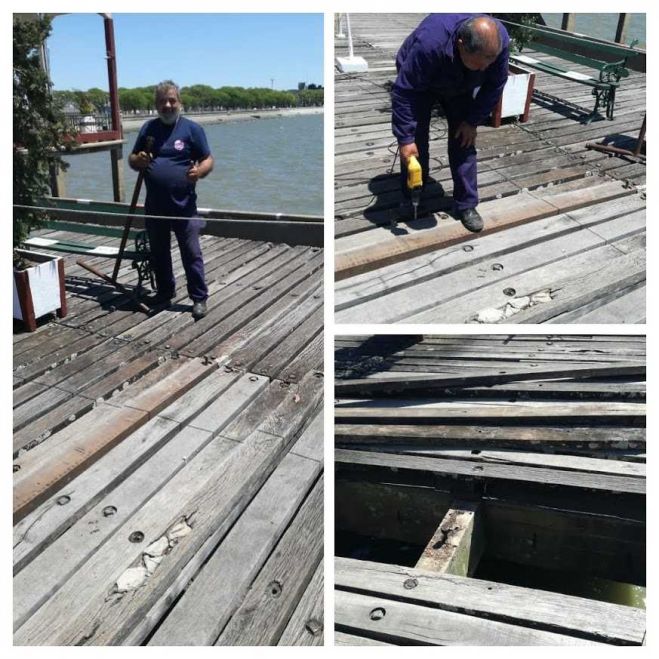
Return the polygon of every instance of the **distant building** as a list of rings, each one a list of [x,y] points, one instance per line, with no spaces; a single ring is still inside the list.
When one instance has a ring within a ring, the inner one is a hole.
[[[298,91],[302,91],[306,89],[307,86],[305,82],[299,82],[298,85]]]

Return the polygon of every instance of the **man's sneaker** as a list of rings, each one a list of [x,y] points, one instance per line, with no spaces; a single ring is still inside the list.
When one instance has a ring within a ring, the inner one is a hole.
[[[197,320],[202,318],[206,315],[207,311],[207,306],[205,300],[201,301],[197,301],[193,303],[192,310],[192,314],[193,318]]]
[[[476,210],[471,208],[455,212],[455,216],[463,225],[469,231],[477,233],[483,229],[484,223],[482,218]]]

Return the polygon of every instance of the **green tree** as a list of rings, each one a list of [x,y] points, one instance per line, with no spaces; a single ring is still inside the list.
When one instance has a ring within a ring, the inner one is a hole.
[[[513,23],[514,25],[505,24],[511,41],[511,50],[516,51],[521,51],[533,38],[533,33],[527,28],[534,25],[542,20],[540,13],[495,13],[491,15],[500,20]]]
[[[50,165],[66,167],[58,153],[71,139],[66,137],[64,119],[57,107],[52,94],[50,81],[41,65],[40,50],[49,34],[51,26],[49,18],[41,17],[35,20],[25,20],[14,17],[13,26],[13,202],[18,205],[35,206],[40,198],[49,193]],[[13,209],[13,243],[16,248],[28,235],[30,230],[39,226],[43,218],[39,212]]]

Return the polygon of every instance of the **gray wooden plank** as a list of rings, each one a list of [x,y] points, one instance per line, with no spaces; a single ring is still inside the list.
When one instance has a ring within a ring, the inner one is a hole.
[[[322,524],[323,520],[323,478],[320,477],[278,545],[274,553],[252,585],[242,603],[217,640],[216,645],[230,646],[241,645],[272,645],[277,643],[318,565],[322,558],[323,544]]]
[[[321,560],[316,569],[315,573],[305,591],[278,642],[279,646],[312,646],[323,645],[324,638],[323,577],[324,560]]]
[[[319,472],[319,464],[289,453],[282,461],[188,588],[149,641],[149,645],[171,646],[190,645],[212,645],[245,596],[250,586],[293,517]],[[248,552],[244,551],[247,546],[252,549]]]
[[[352,633],[368,634],[397,645],[484,646],[512,646],[553,645],[586,646],[599,645],[598,642],[487,619],[440,609],[435,609],[390,599],[381,595],[365,595],[342,591],[335,591],[335,623],[338,629]]]
[[[444,474],[453,478],[462,476],[478,479],[500,479],[523,482],[633,494],[645,494],[645,481],[634,477],[604,474],[590,474],[586,472],[574,472],[566,470],[519,466],[509,466],[489,464],[470,465],[453,460],[396,455],[381,453],[340,450],[335,451],[335,463],[342,463],[397,470],[413,470]]]
[[[340,558],[335,558],[335,581],[337,588],[406,600],[423,606],[438,607],[452,611],[467,611],[505,621],[515,621],[559,633],[578,635],[604,642],[638,645],[645,634],[645,612],[635,608],[549,592],[469,578],[452,576],[448,577],[404,567]],[[405,585],[410,578],[416,582],[412,588]]]

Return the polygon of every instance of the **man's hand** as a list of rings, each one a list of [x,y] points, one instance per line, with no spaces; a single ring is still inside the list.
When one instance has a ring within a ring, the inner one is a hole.
[[[142,151],[135,154],[131,154],[130,163],[133,168],[138,170],[142,170],[146,169],[149,165],[151,161],[151,155],[143,151]]]
[[[200,177],[198,164],[193,164],[188,170],[186,174],[188,181],[192,182],[196,182]]]
[[[475,145],[477,133],[477,128],[463,121],[461,122],[456,131],[454,136],[458,141],[462,148],[467,148]]]
[[[416,144],[414,143],[404,145],[400,145],[399,148],[401,161],[406,165],[412,156],[419,158],[419,152]]]
[[[190,167],[186,173],[187,180],[195,184],[199,179],[203,178],[212,171],[214,164],[213,157],[209,155],[204,159],[196,163],[192,162]]]

